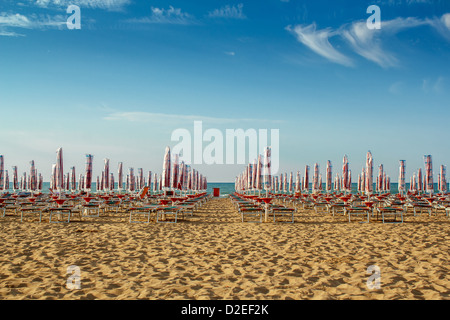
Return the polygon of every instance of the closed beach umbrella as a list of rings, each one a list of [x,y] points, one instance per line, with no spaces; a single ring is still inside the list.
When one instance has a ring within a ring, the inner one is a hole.
[[[301,193],[301,180],[300,173],[301,172],[297,171],[296,178],[296,184],[295,182],[296,187],[295,188],[295,192],[299,193],[300,191]]]
[[[2,190],[4,183],[4,156],[2,155],[0,155],[0,190]]]
[[[314,193],[318,191],[319,189],[319,167],[318,163],[315,163],[314,167],[313,184],[312,188]]]
[[[19,189],[18,178],[17,166],[14,166],[12,167],[13,171],[13,189],[14,191]]]
[[[309,169],[310,169],[308,165],[306,165],[305,168],[304,181],[303,186],[303,190],[305,190],[307,194],[308,193],[309,185]]]
[[[63,157],[62,148],[58,148],[56,152],[57,153],[56,160],[56,187],[60,192],[62,188],[63,190],[64,188],[64,184],[63,175],[64,177],[63,168]]]
[[[8,170],[5,170],[4,175],[4,188],[2,189],[6,190],[9,190],[9,179]]]
[[[421,168],[418,169],[417,180],[417,189],[419,193],[423,191],[423,179],[422,172]]]
[[[157,184],[158,180],[157,177],[157,173],[154,173],[153,187],[153,191],[155,194],[158,190],[157,188],[158,186],[158,182]]]
[[[332,165],[330,160],[327,161],[326,174],[326,189],[327,193],[331,192],[332,188]]]
[[[262,173],[262,168],[261,155],[258,155],[258,159],[256,171],[256,190],[260,191],[262,188],[262,183],[261,179]]]
[[[166,189],[170,188],[171,169],[170,148],[167,146],[165,150],[164,158],[163,162],[162,179],[162,188]]]
[[[348,172],[349,168],[347,155],[344,155],[343,161],[342,174],[342,188],[344,191],[348,191]]]
[[[124,163],[120,162],[118,164],[118,189],[120,192],[123,188],[123,164]]]
[[[75,167],[73,167],[75,166],[71,167],[71,190],[74,191],[76,190],[76,182]]]
[[[446,173],[446,167],[443,165],[441,165],[440,168],[440,180],[439,178],[440,184],[439,184],[440,186],[439,191],[442,193],[446,193],[447,191]]]
[[[368,151],[366,159],[366,176],[365,191],[369,196],[372,194],[373,190],[373,159],[372,155],[370,151]]]
[[[173,189],[177,189],[178,185],[179,173],[179,155],[177,154],[174,155],[174,160],[172,173],[171,182],[171,186]]]
[[[431,195],[434,191],[433,176],[432,163],[432,159],[431,155],[426,155],[424,156],[425,164],[425,175],[426,187],[426,191]]]
[[[105,190],[109,189],[109,178],[110,174],[109,169],[109,159],[104,159],[104,181],[102,185],[103,185]]]
[[[89,191],[91,190],[93,174],[93,155],[89,154],[86,154],[86,163],[85,167],[84,184],[83,188],[85,191]],[[97,183],[97,188],[98,190],[99,186]]]
[[[293,191],[293,174],[291,171],[289,177],[288,189],[289,193],[292,193]]]
[[[406,160],[401,160],[399,161],[400,165],[399,170],[398,189],[399,193],[401,193],[401,194],[405,192],[405,185],[406,187],[405,178],[406,167],[405,164]]]
[[[263,180],[264,188],[266,191],[266,196],[268,196],[268,192],[270,191],[272,186],[271,185],[272,180],[271,173],[271,151],[270,147],[266,147],[265,149],[264,160]]]

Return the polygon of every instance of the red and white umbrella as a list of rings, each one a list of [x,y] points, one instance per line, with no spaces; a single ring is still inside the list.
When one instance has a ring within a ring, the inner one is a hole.
[[[84,184],[82,189],[86,191],[90,191],[92,186],[93,170],[93,155],[89,154],[86,154],[86,163],[85,167]],[[97,183],[97,188],[98,190],[99,186]]]
[[[170,152],[170,148],[167,146],[165,150],[163,165],[162,176],[162,186],[160,186],[164,189],[167,189],[171,187],[170,183],[171,175],[171,163]]]
[[[439,191],[442,193],[446,193],[448,191],[447,189],[446,172],[446,167],[443,165],[441,165],[440,168],[440,177],[439,181],[440,181],[439,185],[440,185]]]
[[[266,191],[266,196],[268,196],[268,192],[270,191],[272,186],[271,185],[272,180],[271,173],[271,149],[270,147],[266,147],[264,153],[264,159],[263,176],[263,180],[264,188]]]
[[[400,165],[399,170],[398,189],[399,193],[404,193],[406,188],[405,175],[406,169],[405,160],[401,160],[399,161]]]
[[[303,185],[303,191],[304,189],[306,193],[308,193],[309,185],[309,169],[310,169],[308,165],[305,166],[305,171]]]
[[[298,170],[296,176],[295,191],[296,193],[300,193],[301,191],[301,180],[300,173]]]
[[[114,178],[114,176],[112,172],[110,174],[109,182],[110,186],[109,184],[109,190],[112,191],[114,190],[115,183]]]
[[[372,194],[373,190],[373,159],[372,155],[370,151],[368,151],[366,159],[366,174],[365,191],[369,196]]]
[[[332,165],[330,160],[327,161],[326,174],[326,189],[327,193],[331,192],[332,188]]]
[[[347,155],[344,155],[343,161],[342,174],[342,188],[345,192],[348,191],[349,191],[348,178],[348,172],[349,168]]]
[[[105,190],[109,189],[110,186],[109,181],[110,172],[109,171],[109,159],[104,159],[104,179],[103,184],[102,184]]]
[[[319,167],[318,163],[315,163],[314,168],[313,181],[312,190],[314,193],[318,191],[319,189]]]
[[[262,189],[262,183],[261,179],[262,173],[262,166],[261,155],[258,155],[258,158],[256,170],[256,179],[255,183],[256,187],[255,188],[256,190],[261,191]]]
[[[60,193],[63,188],[64,190],[64,181],[63,176],[64,178],[63,167],[63,157],[62,148],[58,148],[56,152],[57,153],[56,160],[56,190],[57,188]]]
[[[383,164],[380,164],[379,169],[379,171],[377,179],[377,192],[381,193],[383,190]]]
[[[290,172],[288,186],[288,192],[291,193],[293,192],[293,174],[294,173]]]
[[[135,191],[136,186],[136,182],[134,172],[134,168],[129,168],[129,189],[127,189],[131,192]]]
[[[120,192],[123,188],[123,164],[124,163],[120,162],[118,164],[118,189]]]
[[[0,190],[4,189],[3,188],[4,182],[4,156],[2,155],[0,155]]]
[[[432,159],[431,155],[426,155],[424,156],[425,164],[425,175],[426,187],[426,191],[431,194],[434,192],[433,176],[432,163]]]
[[[71,184],[71,191],[75,191],[76,189],[76,181],[75,168],[73,165],[71,168],[71,178],[70,176]]]
[[[423,179],[422,172],[421,168],[418,169],[417,180],[417,189],[419,193],[423,191]]]

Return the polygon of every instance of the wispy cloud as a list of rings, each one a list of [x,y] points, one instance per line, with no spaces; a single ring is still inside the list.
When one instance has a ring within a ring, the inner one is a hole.
[[[130,4],[132,0],[29,0],[29,2],[33,3],[38,6],[43,8],[56,7],[67,7],[70,5],[76,5],[83,8],[100,9],[111,11],[121,11],[125,6]]]
[[[411,17],[405,18],[398,18],[381,22],[381,29],[371,29],[367,28],[366,21],[358,21],[348,24],[343,25],[335,30],[328,28],[317,30],[314,23],[306,26],[298,25],[294,27],[289,26],[285,28],[295,35],[297,40],[313,51],[331,61],[346,66],[353,66],[352,60],[348,57],[334,48],[329,41],[330,37],[337,36],[341,37],[349,46],[352,51],[364,58],[379,65],[384,68],[398,67],[399,61],[394,53],[390,52],[383,47],[383,40],[395,35],[400,32],[416,27],[428,25],[432,27],[449,40],[450,40],[450,14],[445,14],[441,18],[425,19],[420,19]]]
[[[46,15],[36,15],[34,14],[28,17],[20,14],[16,14],[0,13],[0,36],[23,36],[23,35],[9,29],[34,29],[57,28],[61,28],[66,25],[66,20],[67,18],[61,15],[52,16]]]
[[[228,51],[226,52],[225,53],[225,54],[231,56],[235,56],[235,52],[233,51]]]
[[[190,121],[203,121],[211,123],[218,123],[222,124],[226,123],[247,122],[253,122],[257,121],[264,122],[271,122],[278,123],[283,121],[275,120],[270,120],[251,118],[223,118],[194,115],[166,114],[162,113],[140,112],[112,112],[103,118],[104,120],[113,121],[141,122],[147,122],[162,123],[169,122],[171,123],[179,121],[181,122]]]
[[[127,20],[128,22],[137,23],[160,24],[178,24],[182,25],[193,24],[197,23],[195,19],[190,13],[182,12],[180,8],[175,8],[170,5],[168,9],[151,7],[151,15],[146,17],[140,18],[136,18]]]
[[[423,80],[422,85],[422,90],[426,93],[434,92],[435,93],[440,93],[443,91],[444,81],[444,77],[440,76],[435,80],[433,80],[428,78]]]
[[[391,36],[406,29],[426,24],[425,21],[414,18],[395,18],[397,19],[386,21],[381,21],[381,30],[374,30],[368,29],[365,21],[355,22],[347,26],[342,27],[339,32],[357,54],[375,63],[384,68],[394,67],[398,65],[398,60],[393,53],[389,52],[383,48],[381,39],[382,37]]]
[[[338,51],[333,47],[329,41],[329,38],[337,34],[336,32],[329,28],[325,29],[317,30],[315,22],[313,24],[305,26],[301,25],[298,25],[294,27],[288,26],[286,27],[286,31],[287,30],[296,36],[297,40],[306,46],[313,51],[331,61],[345,66],[352,66],[353,62],[347,57]]]
[[[227,5],[218,9],[216,9],[208,13],[208,17],[215,18],[239,19],[246,19],[246,15],[243,12],[243,4],[241,3],[233,6]]]

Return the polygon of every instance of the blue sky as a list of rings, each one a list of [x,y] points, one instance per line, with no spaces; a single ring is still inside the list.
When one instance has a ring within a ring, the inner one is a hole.
[[[4,154],[6,170],[16,164],[20,172],[29,171],[29,161],[34,160],[37,168],[48,181],[58,146],[63,148],[65,171],[75,165],[78,174],[84,170],[84,153],[94,154],[94,177],[101,173],[104,158],[109,158],[113,173],[119,161],[124,162],[124,168],[132,167],[161,172],[164,147],[177,145],[170,139],[172,131],[178,128],[193,130],[193,120],[203,120],[203,128],[232,129],[280,129],[280,172],[303,171],[305,165],[319,164],[323,173],[328,159],[332,161],[335,172],[341,170],[343,156],[347,153],[354,180],[364,164],[367,151],[372,150],[375,168],[381,163],[394,182],[398,176],[398,160],[405,159],[407,180],[423,164],[423,155],[432,154],[436,175],[440,164],[450,163],[447,122],[450,118],[450,2],[417,0],[327,1],[239,1],[35,0],[3,0],[0,4],[0,105],[2,116],[0,131],[0,154]],[[212,181],[232,181],[242,169],[242,165],[196,165]],[[81,30],[69,30],[66,25],[68,4],[78,5],[81,10]],[[381,30],[367,29],[367,6],[375,4],[381,9]]]

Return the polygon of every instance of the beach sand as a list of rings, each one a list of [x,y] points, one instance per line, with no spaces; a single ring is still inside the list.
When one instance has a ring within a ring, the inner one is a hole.
[[[148,224],[130,224],[126,213],[111,213],[99,218],[85,218],[79,223],[75,217],[70,224],[49,224],[47,215],[41,224],[29,218],[22,223],[17,215],[0,218],[0,232],[2,236],[0,247],[0,299],[223,299],[260,299],[264,300],[303,299],[450,299],[450,265],[449,261],[450,221],[445,215],[414,217],[409,213],[403,224],[384,224],[374,221],[368,224],[349,223],[346,216],[310,212],[296,213],[295,224],[269,223],[242,223],[229,198],[217,198],[211,200],[192,216],[173,224],[152,223]],[[73,265],[78,266],[80,271],[80,289],[68,289],[66,285],[68,277],[67,268]],[[373,264],[379,268],[380,289],[369,289],[366,281],[373,279],[366,269]]]

